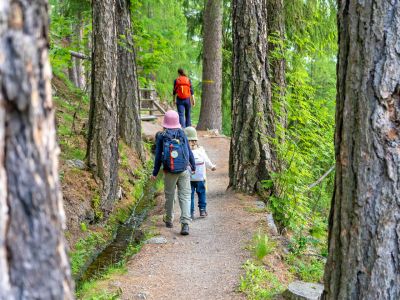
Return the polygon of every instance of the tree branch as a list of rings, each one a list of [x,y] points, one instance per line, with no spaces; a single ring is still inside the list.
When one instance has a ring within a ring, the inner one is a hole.
[[[320,183],[335,169],[335,165],[334,165],[326,172],[316,181],[308,186],[309,190],[310,189],[314,187]]]
[[[69,52],[71,56],[81,59],[84,59],[91,60],[91,57],[88,56],[82,53],[77,52],[70,50]]]

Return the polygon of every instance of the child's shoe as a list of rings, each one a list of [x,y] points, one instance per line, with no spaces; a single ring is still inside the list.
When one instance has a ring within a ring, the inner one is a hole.
[[[201,209],[200,212],[200,217],[204,218],[204,217],[208,216],[208,214],[206,210],[205,209]]]

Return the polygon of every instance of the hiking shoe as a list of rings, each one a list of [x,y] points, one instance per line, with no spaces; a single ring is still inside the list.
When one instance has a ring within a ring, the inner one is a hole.
[[[183,235],[189,235],[189,225],[187,224],[182,224],[182,226],[180,234]]]
[[[204,218],[204,217],[208,216],[208,214],[206,210],[205,209],[201,209],[203,210],[200,210],[200,217]]]
[[[165,221],[165,224],[167,228],[173,228],[173,223],[169,221]]]
[[[172,221],[168,221],[164,215],[163,220],[167,228],[173,228],[173,225]]]

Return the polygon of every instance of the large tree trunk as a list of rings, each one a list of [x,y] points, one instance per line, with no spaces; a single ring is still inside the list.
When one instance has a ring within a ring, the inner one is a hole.
[[[222,130],[222,112],[221,107],[222,85],[222,21],[223,15],[222,0],[206,0],[205,5],[203,27],[204,32],[203,43],[203,72],[201,108],[199,122],[196,128],[200,130],[215,129]]]
[[[135,150],[142,160],[145,160],[142,144],[141,134],[139,89],[135,57],[135,51],[133,43],[133,39],[130,8],[131,5],[130,0],[119,0],[117,6],[117,29],[119,42],[118,45],[118,82],[117,95],[119,106],[119,133],[121,138],[130,146]]]
[[[56,142],[55,121],[55,112],[51,96],[51,71],[48,54],[48,22],[48,4],[46,0],[30,1],[1,0],[0,6],[0,185],[0,299],[73,299],[73,289],[69,265],[63,233],[64,214],[58,176],[58,157],[59,149]]]
[[[285,73],[286,67],[286,62],[284,57],[285,27],[283,0],[267,0],[268,14],[268,38],[269,36],[268,47],[269,57],[271,69],[270,75],[272,88],[272,101],[277,108],[278,106],[278,120],[282,127],[282,129],[286,129],[287,125],[287,110],[285,101],[286,79]]]
[[[92,90],[89,120],[88,147],[87,157],[89,165],[96,177],[100,178],[102,184],[101,201],[102,210],[110,211],[117,196],[118,182],[118,108],[116,95],[117,61],[117,43],[115,13],[116,0],[93,0],[93,44],[92,67]]]
[[[335,137],[336,165],[335,191],[332,203],[329,230],[329,254],[325,272],[325,299],[400,299],[400,150],[400,59],[399,55],[400,1],[359,1],[341,0],[339,4],[339,40],[336,129]]]
[[[233,0],[233,80],[232,103],[232,134],[230,150],[230,186],[237,190],[250,193],[260,190],[260,181],[269,179],[275,165],[275,156],[269,138],[274,136],[274,118],[271,100],[271,89],[268,74],[267,39],[267,9],[266,0]]]

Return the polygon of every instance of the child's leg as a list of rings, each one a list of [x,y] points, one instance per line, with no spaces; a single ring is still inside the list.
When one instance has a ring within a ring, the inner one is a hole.
[[[206,190],[205,181],[199,181],[197,187],[197,192],[199,200],[199,204],[198,205],[200,210],[206,210],[206,204],[207,206],[206,199]]]
[[[179,202],[181,210],[181,215],[180,222],[183,224],[189,224],[190,222],[190,214],[191,196],[191,192],[190,175],[189,171],[185,171],[176,175],[178,175],[177,187],[178,185],[178,194]]]
[[[190,209],[191,215],[194,214],[194,206],[195,202],[194,200],[196,187],[196,183],[195,181],[191,181],[191,207]]]
[[[166,216],[165,221],[173,222],[173,219],[174,204],[175,198],[175,192],[178,178],[178,174],[174,174],[166,172],[164,174],[164,182],[165,202],[165,206]]]

